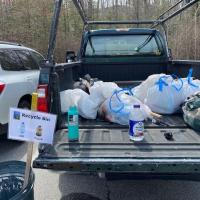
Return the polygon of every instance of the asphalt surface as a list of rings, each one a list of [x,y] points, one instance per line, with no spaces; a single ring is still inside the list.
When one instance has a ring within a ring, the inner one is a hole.
[[[101,179],[94,175],[86,174],[70,173],[46,170],[34,169],[36,177],[35,184],[35,200],[196,200],[200,199],[200,182],[184,181],[171,181],[149,180],[132,180],[108,181]],[[26,153],[27,145],[26,143],[4,140],[1,139],[0,152],[0,161],[17,160],[26,160]],[[34,156],[38,155],[37,154],[37,147],[35,144],[34,149]]]

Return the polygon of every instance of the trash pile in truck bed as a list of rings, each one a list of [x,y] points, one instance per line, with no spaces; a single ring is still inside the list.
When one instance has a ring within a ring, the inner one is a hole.
[[[181,111],[181,107],[187,98],[199,91],[200,91],[200,80],[196,79],[194,80],[192,76],[192,69],[190,69],[187,77],[181,78],[175,75],[157,74],[151,75],[139,85],[133,88],[120,88],[115,82],[107,82],[91,79],[89,75],[87,75],[80,81],[75,83],[75,89],[62,91],[60,94],[61,98],[61,109],[63,113],[67,112],[70,106],[76,106],[78,109],[79,115],[87,119],[96,119],[97,115],[108,121],[124,125],[128,125],[130,112],[135,104],[140,105],[141,111],[145,119],[149,118],[160,117],[157,113],[162,114],[172,114]]]

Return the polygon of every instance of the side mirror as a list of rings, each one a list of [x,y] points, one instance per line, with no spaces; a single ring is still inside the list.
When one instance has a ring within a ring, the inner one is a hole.
[[[168,52],[168,54],[169,60],[173,60],[172,53],[172,51],[169,47]]]
[[[66,61],[67,63],[75,61],[76,56],[74,51],[66,51]]]

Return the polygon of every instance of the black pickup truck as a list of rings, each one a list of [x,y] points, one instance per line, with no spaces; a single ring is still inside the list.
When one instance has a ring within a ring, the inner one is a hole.
[[[81,45],[75,61],[74,62],[59,64],[47,64],[42,67],[40,76],[39,87],[45,89],[45,99],[39,101],[39,110],[53,113],[58,115],[57,128],[54,137],[54,141],[53,145],[40,145],[38,157],[34,160],[33,165],[36,168],[50,169],[70,171],[95,172],[124,173],[131,173],[137,176],[164,178],[164,177],[180,179],[199,179],[200,171],[200,133],[193,130],[185,124],[182,114],[176,114],[163,116],[164,124],[154,124],[150,121],[145,123],[145,137],[144,141],[136,143],[129,140],[128,127],[104,121],[99,118],[95,120],[88,120],[81,118],[79,120],[80,137],[78,142],[72,143],[68,142],[66,113],[61,114],[60,95],[61,91],[73,88],[74,81],[88,73],[93,77],[98,77],[100,80],[116,82],[120,87],[133,87],[152,74],[164,73],[169,74],[175,74],[186,78],[189,68],[193,67],[194,77],[200,78],[200,62],[188,60],[172,60],[165,35],[157,30],[152,28],[134,28],[118,29],[114,29],[84,30]],[[74,59],[74,55],[71,51],[67,56],[70,61]],[[173,135],[173,139],[168,139],[165,133],[169,133]]]

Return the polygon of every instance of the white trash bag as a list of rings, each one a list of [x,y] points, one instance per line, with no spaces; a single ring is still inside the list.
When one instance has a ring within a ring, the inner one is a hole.
[[[113,94],[114,90],[119,89],[118,85],[112,82],[108,82],[98,81],[93,83],[95,84],[89,89],[90,95],[90,99],[100,106],[103,102]]]
[[[184,93],[182,88],[183,86],[183,82],[180,78],[175,80],[172,76],[168,75],[165,75],[160,77],[158,81],[154,83],[154,85],[148,89],[147,96],[144,102],[147,106],[148,105],[150,109],[154,112],[162,114],[170,114],[174,113],[179,110],[181,105],[184,101]]]
[[[96,119],[97,113],[98,110],[100,105],[109,97],[110,97],[115,89],[119,89],[119,88],[116,83],[99,81],[97,83],[96,81],[92,87],[90,87],[90,95],[87,94],[87,93],[80,89],[67,90],[60,92],[61,105],[61,109],[62,113],[64,113],[68,111],[69,107],[74,105],[77,106],[80,116],[81,116],[87,119]]]
[[[93,86],[89,89],[90,95],[80,99],[78,103],[78,108],[79,114],[83,117],[87,119],[96,119],[98,110],[100,105],[109,97],[111,96],[114,90],[120,88],[114,83],[110,82],[96,81]]]
[[[133,105],[136,104],[140,105],[141,111],[145,119],[147,118],[151,118],[151,110],[139,100],[135,97],[130,95],[132,94],[131,93],[129,89],[122,89],[120,90],[116,90],[111,97],[106,100],[101,106],[99,110],[99,113],[101,117],[108,121],[124,125],[128,125],[129,123],[129,115],[132,109],[133,109]]]
[[[90,119],[96,119],[97,113],[99,107],[98,104],[97,104],[91,100],[89,94],[88,96],[80,99],[78,103],[78,111],[81,117],[82,116],[83,118]]]
[[[159,80],[160,77],[165,76],[165,74],[156,74],[148,76],[148,78],[139,85],[135,87],[131,90],[134,96],[135,96],[140,100],[141,100],[143,103],[147,95],[148,91],[149,88],[153,86],[154,86],[156,81]]]
[[[185,99],[183,100],[185,100],[192,95],[193,95],[198,92],[200,91],[200,80],[197,79],[193,80],[192,73],[193,73],[193,69],[191,68],[189,71],[187,78],[184,78],[183,81],[184,85],[183,83],[184,97]]]
[[[61,111],[62,113],[66,113],[69,109],[70,106],[74,106],[78,107],[78,103],[80,99],[88,96],[88,94],[82,90],[80,89],[72,89],[74,90],[68,89],[70,90],[67,90],[60,92],[61,107]]]
[[[70,106],[76,106],[78,110],[80,116],[81,116],[87,119],[96,119],[97,113],[99,107],[98,104],[97,104],[91,100],[89,95],[87,93],[80,89],[75,89],[73,90],[66,90],[60,93],[61,105],[61,111],[62,113],[66,113],[69,109]]]

